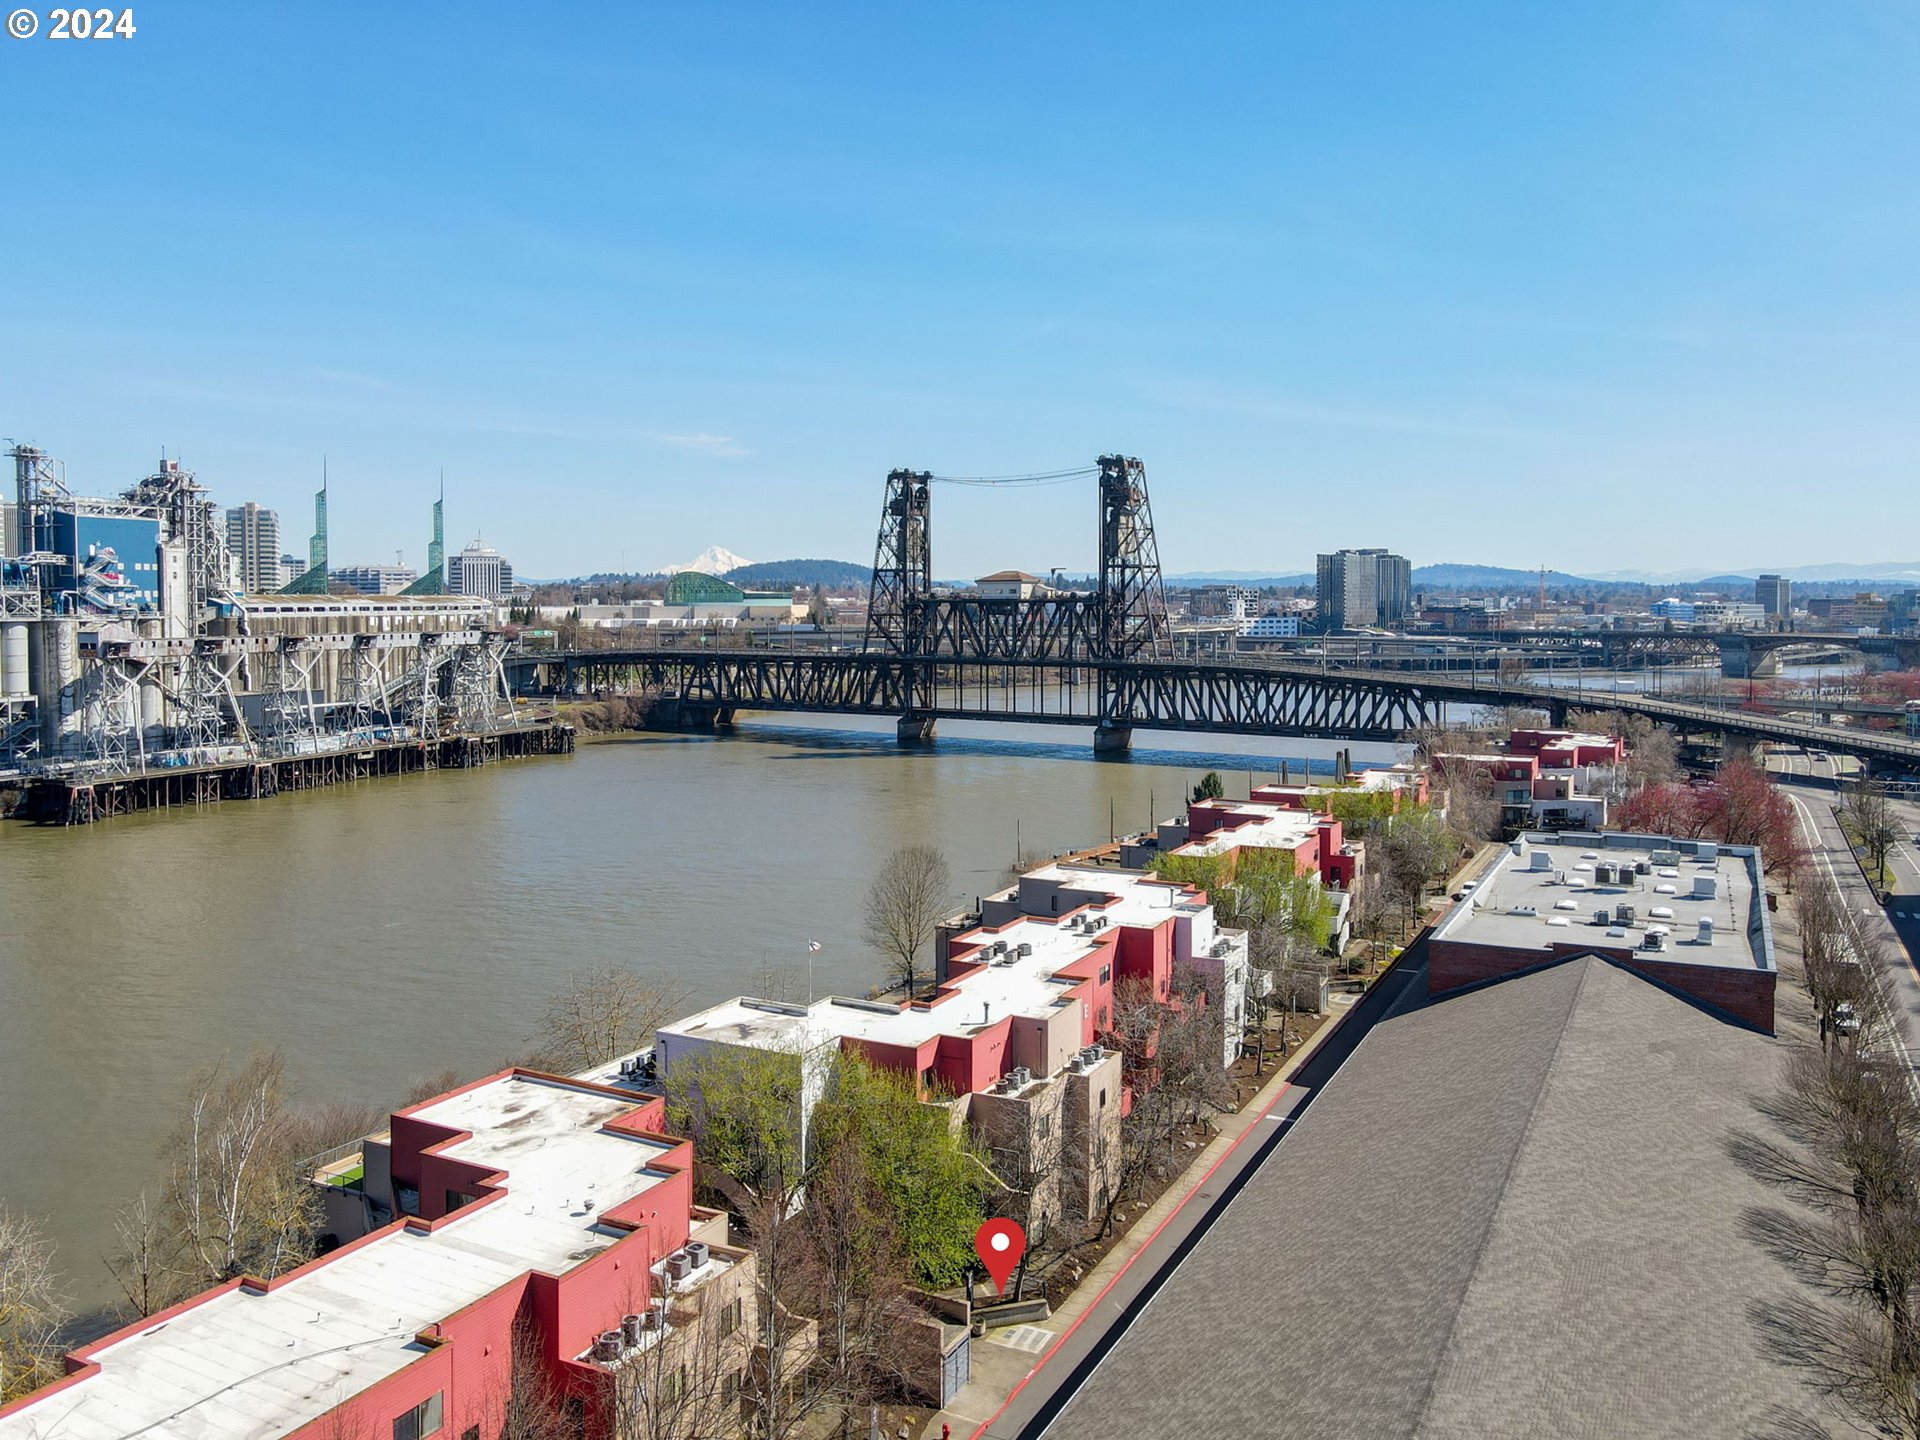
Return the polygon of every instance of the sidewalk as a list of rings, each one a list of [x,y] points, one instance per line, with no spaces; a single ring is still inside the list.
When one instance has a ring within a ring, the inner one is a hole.
[[[1291,1087],[1291,1077],[1339,1027],[1337,1015],[1306,1040],[1271,1076],[1240,1111],[1214,1118],[1220,1133],[1197,1154],[1191,1164],[1148,1209],[1140,1213],[1124,1237],[1107,1253],[1055,1313],[1045,1322],[989,1331],[971,1344],[971,1378],[949,1407],[931,1418],[921,1436],[939,1440],[945,1423],[955,1438],[979,1436],[1107,1293],[1184,1204],[1199,1191],[1243,1138],[1264,1120]]]

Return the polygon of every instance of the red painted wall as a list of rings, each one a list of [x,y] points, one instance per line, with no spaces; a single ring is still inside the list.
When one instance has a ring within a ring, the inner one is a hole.
[[[1676,963],[1652,958],[1648,953],[1632,949],[1561,943],[1534,951],[1450,941],[1431,940],[1428,947],[1429,993],[1440,994],[1469,984],[1535,967],[1559,957],[1590,953],[1604,955],[1635,971],[1769,1033],[1774,1030],[1775,973],[1756,969]]]

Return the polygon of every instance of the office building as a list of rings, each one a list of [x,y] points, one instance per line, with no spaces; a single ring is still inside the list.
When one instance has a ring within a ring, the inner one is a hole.
[[[1791,581],[1776,574],[1763,574],[1755,581],[1755,601],[1768,619],[1783,619],[1789,616],[1791,609]]]
[[[1379,548],[1346,549],[1316,557],[1316,597],[1320,620],[1326,629],[1350,629],[1402,623],[1412,614],[1411,564],[1407,559]]]
[[[373,595],[392,595],[404,591],[418,579],[418,573],[411,567],[396,565],[364,565],[340,567],[332,571],[333,581],[345,583],[358,593]]]
[[[447,561],[447,590],[450,594],[476,597],[499,601],[511,594],[513,587],[513,569],[496,550],[477,540]]]
[[[279,521],[276,512],[250,502],[225,510],[227,547],[235,562],[240,587],[245,593],[256,594],[277,590],[282,582]]]

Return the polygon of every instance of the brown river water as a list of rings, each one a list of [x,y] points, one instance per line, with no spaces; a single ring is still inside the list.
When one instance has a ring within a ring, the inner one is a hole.
[[[37,1217],[57,1244],[72,1298],[93,1307],[112,1294],[104,1263],[115,1208],[156,1174],[189,1077],[213,1058],[278,1046],[302,1099],[397,1100],[414,1080],[448,1067],[478,1074],[525,1051],[541,1001],[572,968],[607,956],[688,985],[698,1006],[747,990],[767,965],[790,966],[803,986],[809,940],[823,945],[812,967],[819,992],[865,994],[880,968],[858,937],[861,895],[881,856],[898,845],[929,840],[950,856],[958,904],[1001,882],[1019,847],[1046,854],[1086,846],[1169,813],[1206,768],[1220,769],[1232,796],[1273,775],[1280,756],[1329,763],[1335,744],[1138,733],[1131,761],[1094,761],[1086,730],[944,722],[935,747],[900,749],[888,722],[748,719],[728,738],[637,736],[583,746],[574,754],[114,820],[72,831],[0,825],[0,1199]],[[1353,744],[1355,761],[1390,761],[1393,747]]]

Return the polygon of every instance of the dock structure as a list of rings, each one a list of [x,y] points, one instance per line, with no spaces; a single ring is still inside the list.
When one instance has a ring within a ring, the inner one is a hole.
[[[65,826],[157,809],[250,799],[385,776],[451,768],[473,768],[496,760],[571,753],[575,745],[575,726],[541,717],[482,733],[430,737],[388,736],[308,754],[214,756],[200,762],[160,766],[133,772],[46,774],[29,777],[17,796],[15,816],[35,823]]]

